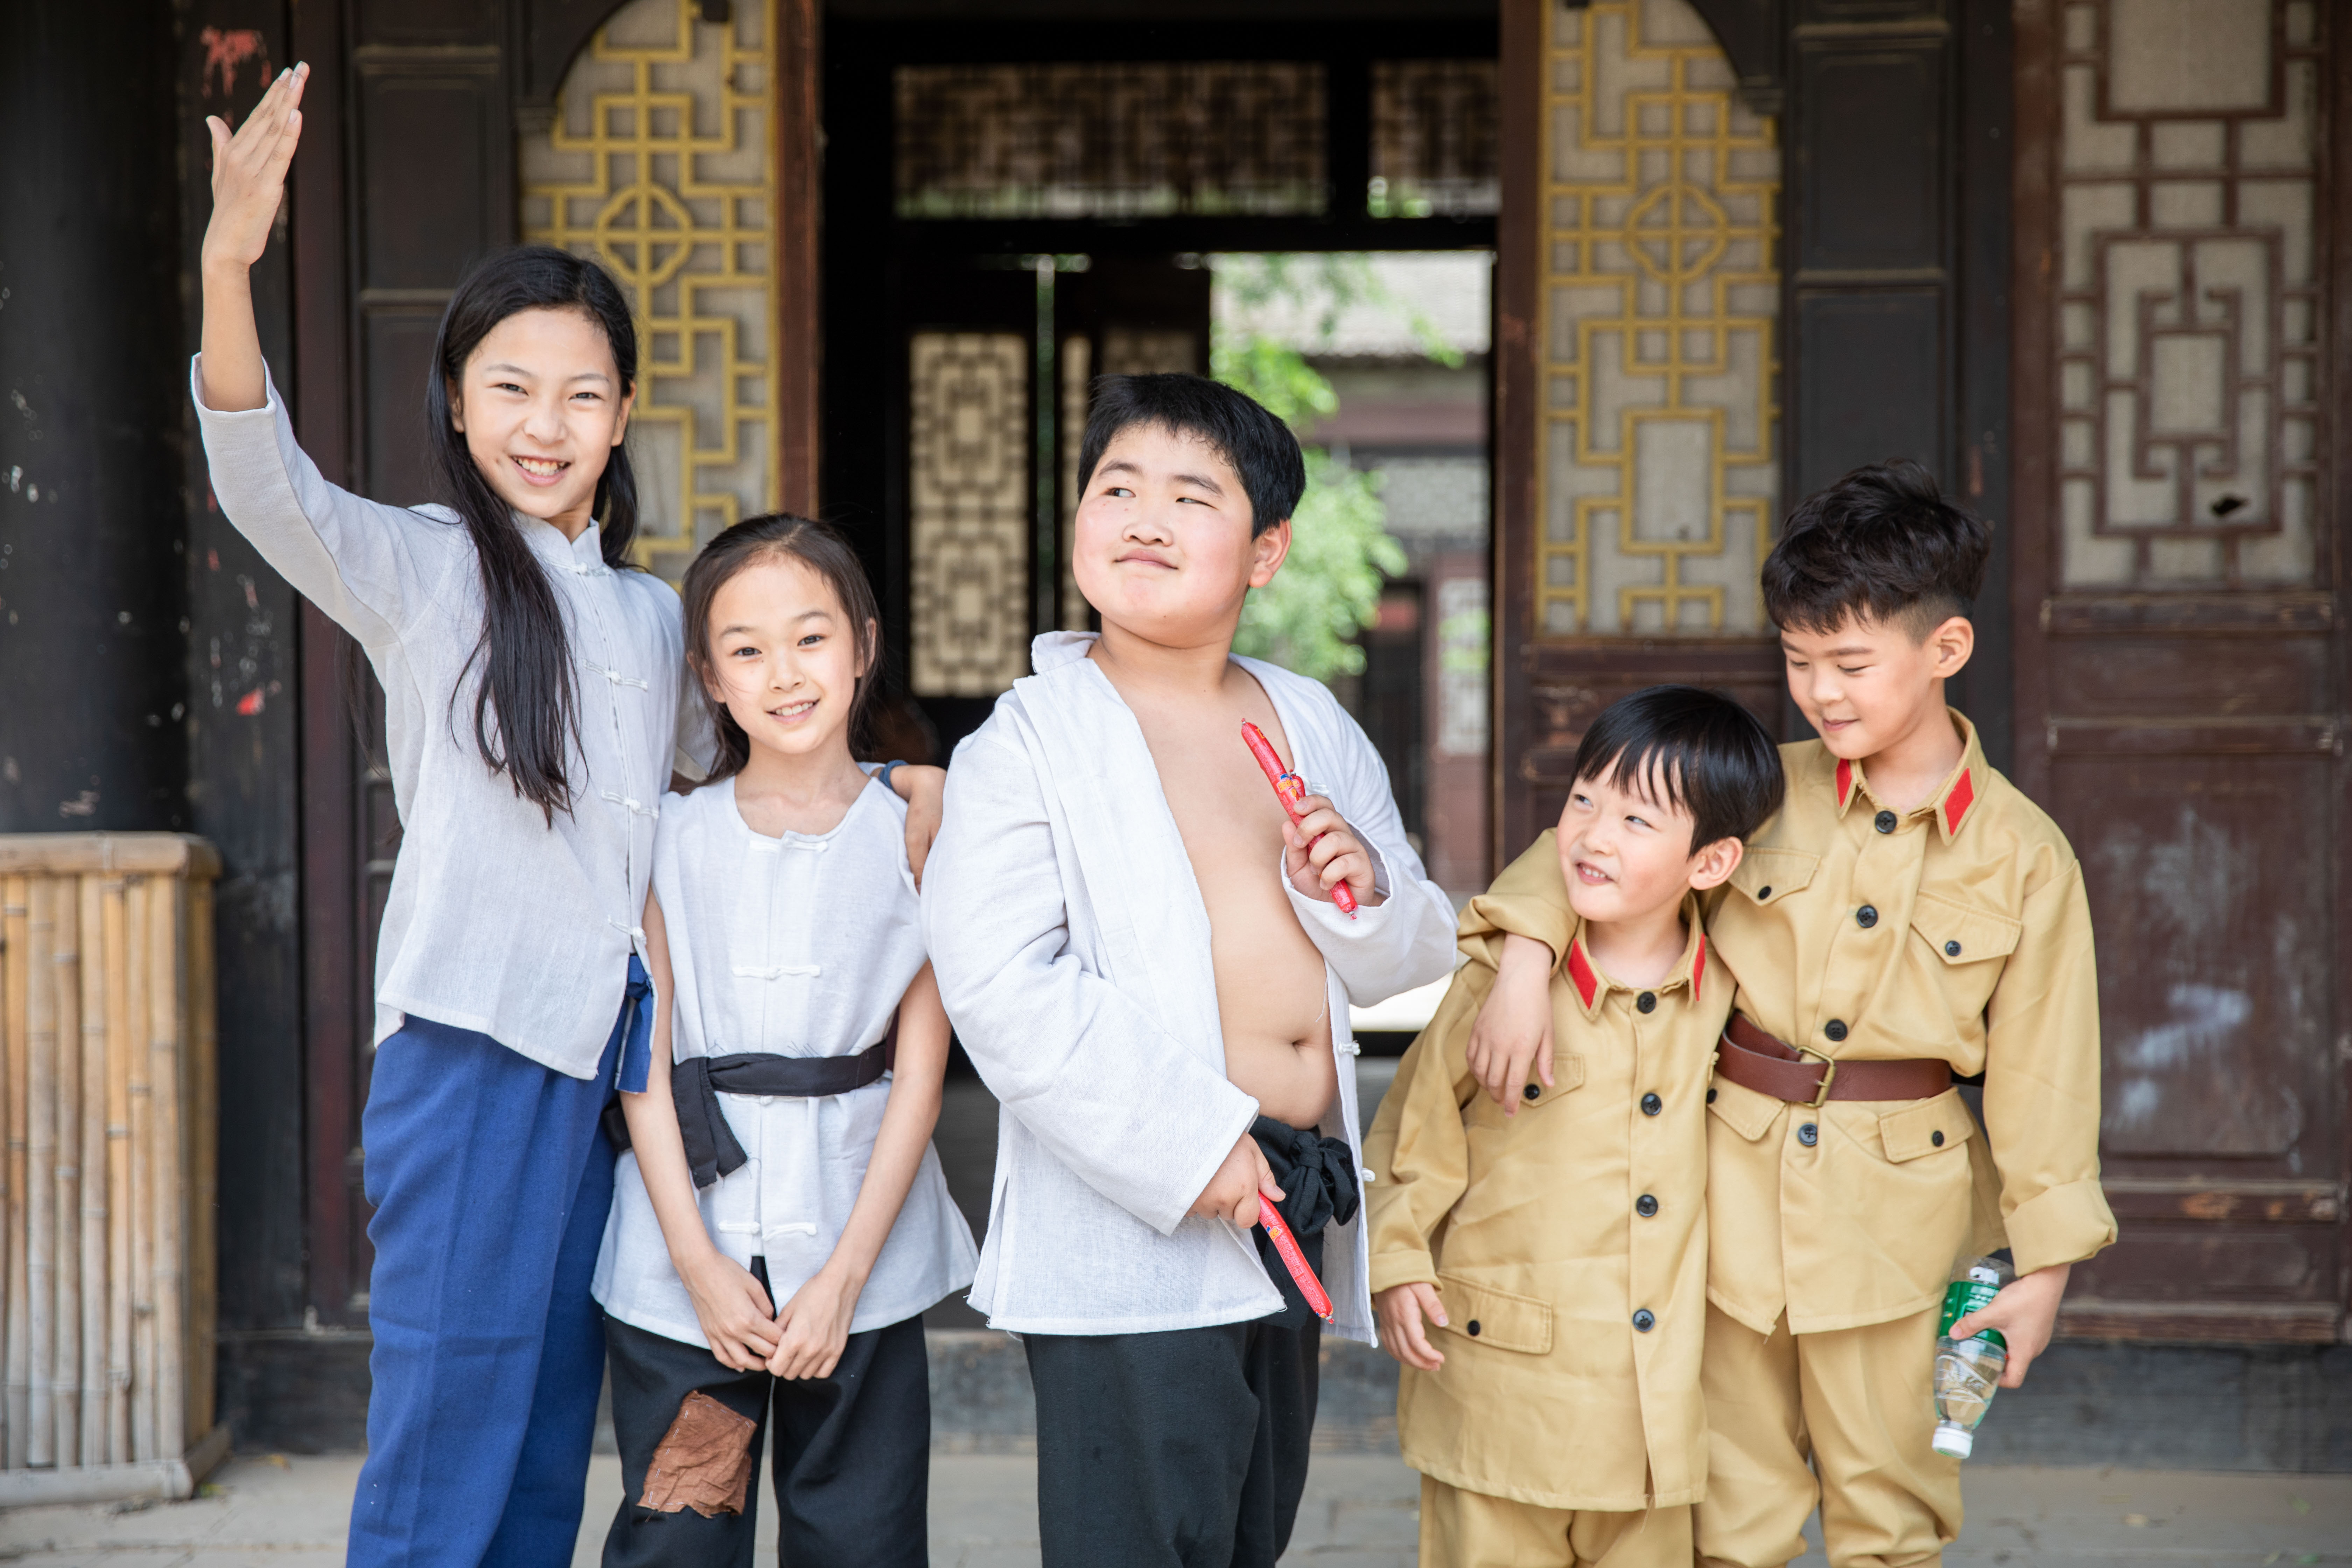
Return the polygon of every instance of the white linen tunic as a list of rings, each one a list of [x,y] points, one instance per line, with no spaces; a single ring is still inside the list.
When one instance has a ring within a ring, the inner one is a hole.
[[[869,784],[829,834],[764,837],[743,822],[730,779],[665,801],[655,854],[654,889],[663,913],[673,972],[673,1054],[677,1059],[761,1053],[797,1058],[852,1057],[880,1041],[898,1004],[926,961],[904,835],[907,805],[879,783]],[[716,1097],[748,1163],[697,1194],[705,1224],[717,1247],[741,1266],[763,1255],[778,1308],[829,1258],[856,1203],[893,1082],[890,1077],[848,1093],[811,1099],[720,1093]],[[914,1183],[858,1299],[852,1332],[878,1329],[913,1316],[971,1281],[976,1254],[970,1230],[950,1199],[935,1150],[927,1146]],[[681,1342],[707,1345],[688,1293],[675,1271],[634,1152],[622,1156],[592,1293],[614,1318]]]
[[[941,830],[926,868],[922,913],[934,968],[957,1036],[1002,1106],[992,1214],[971,1303],[1015,1333],[1113,1334],[1202,1327],[1263,1317],[1282,1305],[1251,1240],[1227,1221],[1187,1216],[1187,1210],[1258,1112],[1256,1102],[1226,1079],[1207,912],[1149,748],[1131,710],[1090,658],[1091,635],[1057,632],[1034,639],[1033,667],[954,753]],[[1325,961],[1339,1094],[1320,1129],[1361,1153],[1348,1005],[1368,1005],[1452,972],[1455,915],[1407,843],[1380,755],[1321,684],[1244,658],[1275,707],[1298,773],[1330,800],[1370,850],[1383,902],[1350,920],[1333,904],[1297,893],[1276,861],[1267,868]],[[1370,1343],[1373,1333],[1362,1215],[1327,1230],[1323,1263],[1337,1332]]]
[[[515,523],[552,585],[565,619],[580,723],[568,743],[564,774],[576,784],[573,809],[548,818],[483,763],[473,734],[484,609],[478,559],[468,532],[446,507],[400,508],[364,500],[329,483],[299,448],[273,384],[260,409],[223,413],[204,405],[200,355],[190,376],[215,493],[225,514],[282,576],[362,645],[384,691],[388,757],[403,837],[381,926],[375,973],[375,1044],[400,1029],[406,1014],[484,1034],[524,1057],[574,1079],[593,1077],[621,1003],[650,870],[656,809],[671,772],[685,669],[678,595],[656,576],[606,567],[595,524],[570,542],[551,523],[516,514]]]

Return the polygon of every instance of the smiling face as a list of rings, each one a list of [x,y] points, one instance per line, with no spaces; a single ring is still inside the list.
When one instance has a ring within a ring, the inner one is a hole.
[[[1233,635],[1247,590],[1270,583],[1290,547],[1287,519],[1253,538],[1251,506],[1238,472],[1202,439],[1157,425],[1130,426],[1108,442],[1076,510],[1073,571],[1081,591],[1107,625],[1167,646],[1193,646]]]
[[[696,666],[708,689],[742,728],[753,746],[800,757],[836,744],[845,753],[858,681],[866,669],[877,630],[872,622],[853,626],[827,578],[795,557],[772,553],[747,563],[716,590],[711,600],[706,653],[696,655]]]
[[[451,389],[452,422],[465,437],[469,453],[494,491],[518,512],[554,523],[574,537],[588,522],[596,488],[613,450],[624,438],[634,393],[621,385],[615,361],[601,326],[584,310],[532,309],[509,315],[486,334],[466,363],[461,384]]]
[[[1693,851],[1694,814],[1670,800],[1654,768],[1645,788],[1634,789],[1612,780],[1612,758],[1593,775],[1577,780],[1558,825],[1557,842],[1571,909],[1588,921],[1610,926],[1642,921],[1675,909],[1686,890],[1716,886],[1729,876],[1741,856],[1738,839],[1724,839]]]
[[[1945,723],[1944,682],[1963,668],[1973,648],[1973,626],[1967,618],[1954,615],[1930,628],[1923,639],[1899,616],[1881,622],[1852,616],[1827,633],[1783,629],[1780,638],[1790,695],[1833,755],[1849,760],[1864,760],[1890,751],[1928,723]]]

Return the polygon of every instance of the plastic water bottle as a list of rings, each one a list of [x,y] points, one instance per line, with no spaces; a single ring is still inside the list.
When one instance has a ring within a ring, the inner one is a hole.
[[[1997,1330],[1986,1330],[1962,1342],[1951,1338],[1952,1326],[1961,1318],[1984,1307],[2014,1276],[2010,1267],[1995,1258],[1980,1258],[1971,1260],[1948,1287],[1943,1304],[1934,1370],[1934,1387],[1937,1421],[1930,1445],[1938,1453],[1966,1459],[1972,1451],[1974,1432],[1993,1397],[2006,1364],[2006,1341]]]

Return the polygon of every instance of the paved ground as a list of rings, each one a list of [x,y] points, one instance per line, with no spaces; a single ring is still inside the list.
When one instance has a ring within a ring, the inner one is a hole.
[[[2010,1563],[2044,1568],[2283,1568],[2289,1564],[2352,1565],[2352,1477],[1990,1468],[1969,1472],[1969,1521],[1960,1543],[1946,1555],[1950,1568]],[[357,1458],[243,1457],[222,1468],[203,1499],[128,1511],[92,1508],[35,1508],[0,1514],[0,1560],[38,1568],[328,1568],[341,1562],[341,1533]],[[1411,1568],[1418,1479],[1392,1458],[1344,1455],[1318,1458],[1287,1566],[1320,1568]],[[1029,1568],[1036,1563],[1032,1461],[1014,1456],[940,1456],[934,1464],[931,1544],[935,1568]],[[600,1457],[592,1474],[590,1515],[574,1564],[589,1565],[618,1494],[617,1461]]]

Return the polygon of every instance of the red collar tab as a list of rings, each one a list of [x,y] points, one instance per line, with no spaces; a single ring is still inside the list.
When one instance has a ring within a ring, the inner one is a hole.
[[[1587,959],[1580,935],[1571,940],[1567,966],[1569,974],[1580,995],[1582,1005],[1588,1013],[1594,1005],[1600,984],[1599,977]]]
[[[1835,778],[1838,805],[1842,812],[1851,802],[1855,784],[1855,770],[1850,759],[1840,759],[1837,764]]]
[[[1698,938],[1692,973],[1692,999],[1696,1003],[1699,997],[1706,962],[1706,939],[1702,933]]]
[[[1947,838],[1957,834],[1974,801],[1971,770],[1964,766],[1948,794],[1942,805]]]

